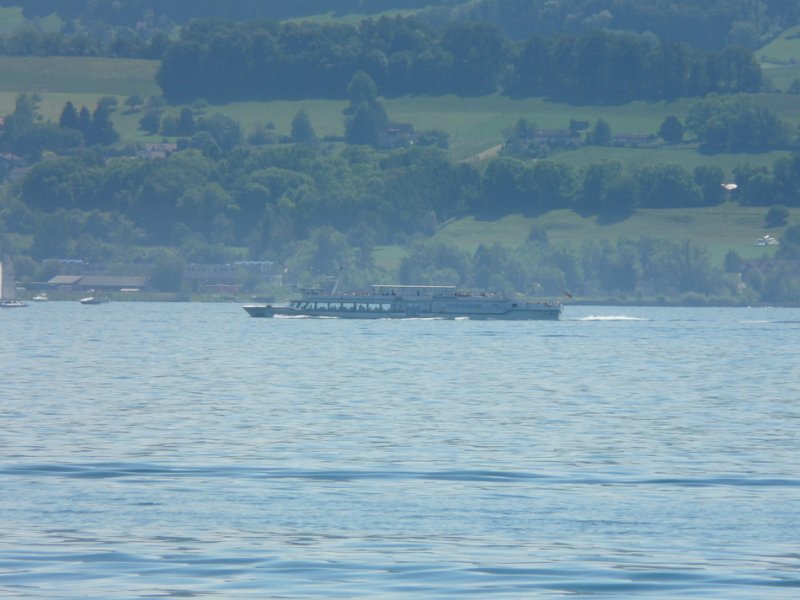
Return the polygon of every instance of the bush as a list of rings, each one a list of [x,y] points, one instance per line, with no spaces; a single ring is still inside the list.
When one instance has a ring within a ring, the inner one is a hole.
[[[789,215],[789,211],[786,207],[777,205],[769,208],[765,216],[765,227],[771,228],[783,226],[787,224]]]

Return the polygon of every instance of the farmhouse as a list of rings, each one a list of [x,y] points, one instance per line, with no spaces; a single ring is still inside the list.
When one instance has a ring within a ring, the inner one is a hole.
[[[579,146],[582,142],[582,137],[579,131],[571,129],[537,129],[532,137],[531,142],[535,144],[545,144],[549,146],[565,146],[574,147]]]
[[[177,143],[145,143],[143,149],[136,153],[139,158],[149,159],[165,158],[177,150]]]
[[[45,287],[69,291],[76,291],[97,290],[108,292],[112,291],[133,290],[140,290],[146,287],[148,279],[144,276],[118,276],[96,275],[58,275],[46,282]]]
[[[398,148],[405,147],[415,144],[417,137],[413,124],[409,123],[404,123],[390,122],[387,126],[379,141],[379,145],[384,148]]]

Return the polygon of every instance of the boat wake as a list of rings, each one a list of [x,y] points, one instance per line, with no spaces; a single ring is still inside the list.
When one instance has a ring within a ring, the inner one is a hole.
[[[645,318],[628,316],[624,315],[589,315],[591,316],[577,318],[572,320],[581,321],[649,321],[652,319]]]
[[[779,321],[764,319],[755,319],[751,320],[742,320],[738,322],[741,324],[773,324],[778,322]]]

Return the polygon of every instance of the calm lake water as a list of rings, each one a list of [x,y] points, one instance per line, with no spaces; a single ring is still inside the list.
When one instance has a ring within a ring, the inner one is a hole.
[[[360,321],[329,319],[250,319],[237,304],[112,303],[98,306],[51,302],[0,312],[0,516],[0,596],[19,598],[554,598],[561,597],[800,598],[800,309],[719,309],[567,306],[560,322]]]

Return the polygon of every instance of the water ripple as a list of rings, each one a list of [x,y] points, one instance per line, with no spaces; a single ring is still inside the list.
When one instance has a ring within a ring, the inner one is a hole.
[[[0,314],[6,343],[0,346],[0,515],[0,596],[16,598],[141,598],[145,597],[430,598],[678,597],[732,599],[798,598],[800,485],[797,426],[800,421],[800,366],[796,359],[798,310],[568,306],[561,322],[492,322],[428,320],[248,319],[237,305],[111,303],[94,312],[76,303],[53,302]]]
[[[571,476],[524,472],[477,470],[426,471],[395,470],[339,469],[317,470],[273,468],[223,465],[211,466],[177,466],[137,463],[92,463],[86,464],[40,464],[0,466],[0,475],[24,477],[59,477],[85,479],[102,479],[150,476],[160,478],[182,479],[186,478],[267,479],[290,479],[326,481],[397,480],[476,482],[511,483],[538,482],[544,484],[607,485],[698,487],[729,486],[736,487],[800,487],[800,479],[741,476],[632,478],[627,477]]]

